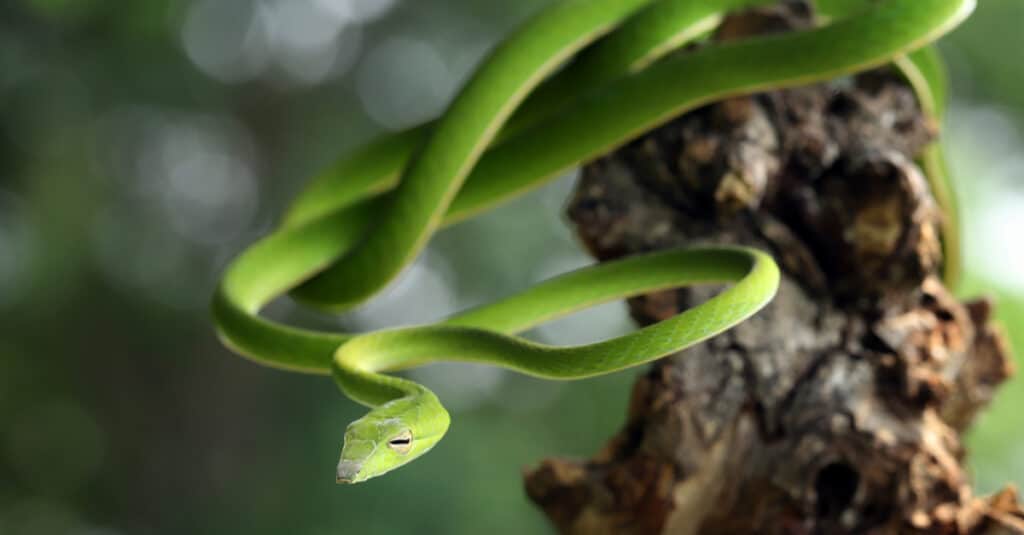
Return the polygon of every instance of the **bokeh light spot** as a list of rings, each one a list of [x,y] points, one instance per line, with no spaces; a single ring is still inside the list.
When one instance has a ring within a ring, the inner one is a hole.
[[[968,272],[979,275],[1019,295],[1024,295],[1024,276],[1017,267],[1024,259],[1024,248],[1019,239],[1020,229],[1024,228],[1024,196],[1019,192],[1020,181],[1024,174],[1024,160],[1017,149],[1022,143],[1021,135],[1004,111],[962,103],[952,108],[949,122],[957,127],[948,129],[944,143],[949,157],[954,189],[958,192],[962,206],[960,221],[963,231],[964,260]],[[970,188],[956,185],[973,177],[973,182]]]
[[[358,93],[367,113],[377,122],[389,130],[401,130],[434,118],[442,112],[455,88],[455,81],[441,56],[433,46],[424,41],[403,37],[396,37],[388,39],[371,50],[357,72]]]
[[[233,0],[199,0],[191,5],[182,28],[182,44],[189,58],[207,75],[226,83],[243,82],[266,76],[283,76],[287,81],[301,85],[314,85],[347,71],[358,55],[362,39],[361,24],[365,19],[361,2],[313,0],[267,0],[256,2]]]
[[[395,6],[396,0],[313,0],[313,2],[329,13],[342,20],[348,20],[361,23],[370,22],[380,18]]]
[[[162,155],[160,167],[147,171],[164,180],[160,187],[161,204],[172,227],[188,240],[212,245],[225,243],[236,237],[247,228],[256,213],[258,200],[258,188],[254,173],[244,154],[233,146],[238,144],[232,137],[229,129],[220,127],[216,121],[196,121],[173,125],[166,129],[158,141]]]
[[[260,74],[266,69],[269,59],[263,42],[260,38],[260,21],[255,10],[258,4],[245,0],[201,0],[191,4],[182,28],[182,42],[187,55],[207,75],[224,82],[238,82],[248,80]]]

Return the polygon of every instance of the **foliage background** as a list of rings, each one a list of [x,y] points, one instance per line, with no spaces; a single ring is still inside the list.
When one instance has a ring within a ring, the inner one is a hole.
[[[308,175],[377,133],[410,125],[437,114],[487,47],[547,1],[395,0],[8,0],[0,10],[0,533],[23,535],[403,533],[536,533],[548,528],[521,492],[520,468],[551,454],[589,455],[621,422],[633,373],[570,384],[545,383],[473,366],[437,366],[417,372],[453,409],[455,423],[449,437],[422,462],[360,487],[336,487],[332,475],[344,426],[362,411],[342,398],[330,381],[259,368],[226,352],[212,335],[206,304],[227,259],[269,228]],[[1019,348],[1024,346],[1024,137],[1024,2],[985,0],[974,18],[942,44],[955,78],[955,101],[946,136],[965,214],[970,277],[963,293],[998,294],[1000,315]],[[427,321],[587,262],[559,214],[572,176],[547,188],[438,236],[410,274],[367,310],[328,323],[349,328]],[[1024,480],[1024,386],[1019,380],[1005,386],[970,436],[972,466],[981,490]],[[629,328],[621,305],[607,305],[532,333],[551,342],[578,342]],[[285,301],[271,314],[292,321],[315,321]]]

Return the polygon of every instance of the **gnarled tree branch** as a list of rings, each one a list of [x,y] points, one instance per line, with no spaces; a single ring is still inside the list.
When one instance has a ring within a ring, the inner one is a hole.
[[[594,256],[606,260],[644,251],[709,242],[753,245],[774,252],[785,274],[777,300],[753,319],[681,356],[661,361],[635,384],[627,425],[590,461],[548,460],[526,475],[527,492],[562,532],[579,534],[856,533],[1024,533],[1024,514],[1012,489],[987,499],[974,498],[963,466],[961,434],[1011,371],[1004,337],[988,322],[992,306],[986,301],[958,302],[941,283],[940,213],[916,158],[935,137],[937,127],[924,121],[909,87],[887,69],[839,82],[724,101],[690,113],[586,167],[568,212]],[[735,16],[722,30],[722,37],[806,25],[810,14],[802,3]],[[707,298],[717,290],[704,288],[664,292],[630,300],[632,315],[641,325],[660,320]]]

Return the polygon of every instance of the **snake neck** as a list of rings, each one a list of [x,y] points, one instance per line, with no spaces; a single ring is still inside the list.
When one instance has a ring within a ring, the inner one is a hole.
[[[407,380],[358,369],[336,361],[334,377],[346,394],[355,400],[372,407],[369,413],[349,425],[346,429],[343,446],[337,469],[337,483],[358,483],[386,473],[408,463],[429,451],[443,438],[450,424],[450,417],[436,396],[426,388]]]

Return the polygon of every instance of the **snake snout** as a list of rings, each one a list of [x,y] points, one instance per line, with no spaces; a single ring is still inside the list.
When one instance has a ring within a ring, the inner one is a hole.
[[[356,478],[362,467],[362,463],[353,461],[340,461],[337,468],[336,482],[340,484],[348,484],[356,482]]]

